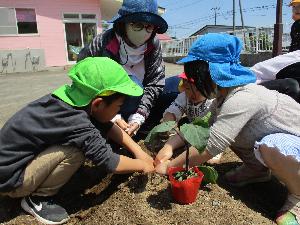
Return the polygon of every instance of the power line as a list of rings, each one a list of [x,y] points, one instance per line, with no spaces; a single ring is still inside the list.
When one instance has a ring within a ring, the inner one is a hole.
[[[212,21],[215,17],[215,15],[211,14],[204,16],[187,21],[181,23],[177,23],[169,26],[169,28],[176,32],[176,30],[182,30],[182,31],[190,29],[190,31],[186,32],[181,32],[180,36],[185,35],[191,34],[196,27],[200,27],[203,24],[208,24],[207,21]],[[246,15],[251,17],[256,16],[256,17],[261,16],[267,16],[265,15],[269,13],[264,13],[267,11],[272,10],[276,8],[276,6],[273,2],[273,4],[251,7],[242,9],[242,13],[245,13]],[[216,13],[217,17],[220,16],[224,18],[224,20],[227,20],[232,18],[233,14],[233,10],[229,10],[227,11],[221,11]],[[283,8],[287,9],[288,7],[289,9],[289,3],[285,2],[284,4],[283,2]],[[191,4],[186,4],[188,5],[183,5],[186,7]]]
[[[193,5],[193,6],[200,3],[204,1],[205,0],[197,0],[193,2],[182,6],[176,8],[170,9],[168,10],[171,11],[180,10],[188,7]]]
[[[210,15],[198,18],[181,23],[169,26],[174,28],[178,26],[191,25],[195,24],[198,22],[200,22],[209,18],[213,19],[214,17],[214,15],[211,15],[210,13]],[[276,8],[277,7],[273,4],[272,5],[268,5],[258,6],[249,8],[245,8],[241,11],[245,13],[251,12],[254,12]],[[228,10],[230,11],[224,11],[220,13],[217,13],[217,17],[218,16],[220,15],[224,17],[227,16],[232,16],[233,14],[233,10]]]

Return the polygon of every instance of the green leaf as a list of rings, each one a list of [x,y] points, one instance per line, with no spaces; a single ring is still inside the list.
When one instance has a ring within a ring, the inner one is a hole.
[[[195,118],[193,122],[192,123],[192,124],[196,125],[206,128],[210,127],[209,126],[209,121],[211,117],[212,113],[211,115],[211,112],[209,112],[203,117],[199,117]]]
[[[216,183],[216,182],[218,178],[218,174],[217,172],[213,167],[209,166],[205,166],[201,165],[202,166],[198,166],[198,168],[204,175],[203,182],[202,180],[203,185],[205,185],[209,183],[213,183],[212,184]]]
[[[199,152],[199,153],[203,152],[206,146],[209,136],[209,128],[207,128],[199,126],[192,124],[185,124],[180,127],[180,130],[184,137],[187,142],[196,148]]]
[[[173,174],[173,176],[176,180],[181,181],[194,177],[197,177],[198,175],[197,173],[190,169],[187,171],[178,171]]]
[[[160,133],[164,133],[169,131],[173,129],[176,125],[176,122],[174,121],[169,121],[160,124],[154,127],[149,133],[144,141],[147,144],[151,144]]]

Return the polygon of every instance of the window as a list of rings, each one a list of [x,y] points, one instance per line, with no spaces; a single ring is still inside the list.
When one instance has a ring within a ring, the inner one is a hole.
[[[7,35],[28,34],[37,34],[38,32],[37,27],[36,14],[34,9],[16,8],[0,8],[0,35]]]
[[[12,34],[16,34],[18,33],[16,23],[15,9],[13,8],[0,8],[0,35]]]
[[[82,14],[82,19],[96,19],[96,15],[94,14]]]
[[[75,61],[77,60],[77,56],[81,49],[85,46],[89,44],[97,34],[97,18],[96,14],[91,14],[71,13],[64,13],[63,16],[65,27],[66,46],[68,58],[68,61]]]
[[[26,9],[16,8],[16,16],[17,20],[18,32],[20,34],[29,34],[38,33],[37,26],[35,10],[33,9]]]
[[[64,19],[79,19],[79,14],[64,14]]]

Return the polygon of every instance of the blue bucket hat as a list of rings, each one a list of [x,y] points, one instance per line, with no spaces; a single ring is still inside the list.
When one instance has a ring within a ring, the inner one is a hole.
[[[182,64],[187,63],[193,61],[200,60],[207,61],[209,65],[210,73],[212,79],[218,86],[223,87],[233,87],[256,82],[256,77],[253,72],[248,69],[240,64],[240,55],[242,48],[242,44],[240,40],[236,36],[225,34],[210,33],[202,36],[198,39],[195,42],[190,49],[187,56],[177,62],[178,64]]]
[[[115,16],[108,22],[115,23],[122,22],[126,23],[135,22],[145,22],[151,24],[152,24],[158,27],[158,29],[156,32],[161,34],[166,32],[168,28],[168,24],[167,23],[162,17],[158,15],[158,7],[157,0],[124,0],[123,3],[116,16]]]

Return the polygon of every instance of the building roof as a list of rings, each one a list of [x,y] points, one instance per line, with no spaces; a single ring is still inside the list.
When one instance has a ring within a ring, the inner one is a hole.
[[[204,31],[211,28],[217,29],[220,28],[224,28],[233,29],[233,26],[225,25],[207,25],[203,27],[191,35],[189,36],[195,36],[200,34]],[[244,28],[241,26],[236,26],[236,28],[235,26],[236,30],[240,30]],[[256,27],[248,26],[244,26],[245,29],[254,28]]]
[[[156,34],[156,35],[160,41],[168,41],[173,39],[167,34],[165,33],[163,34]]]

